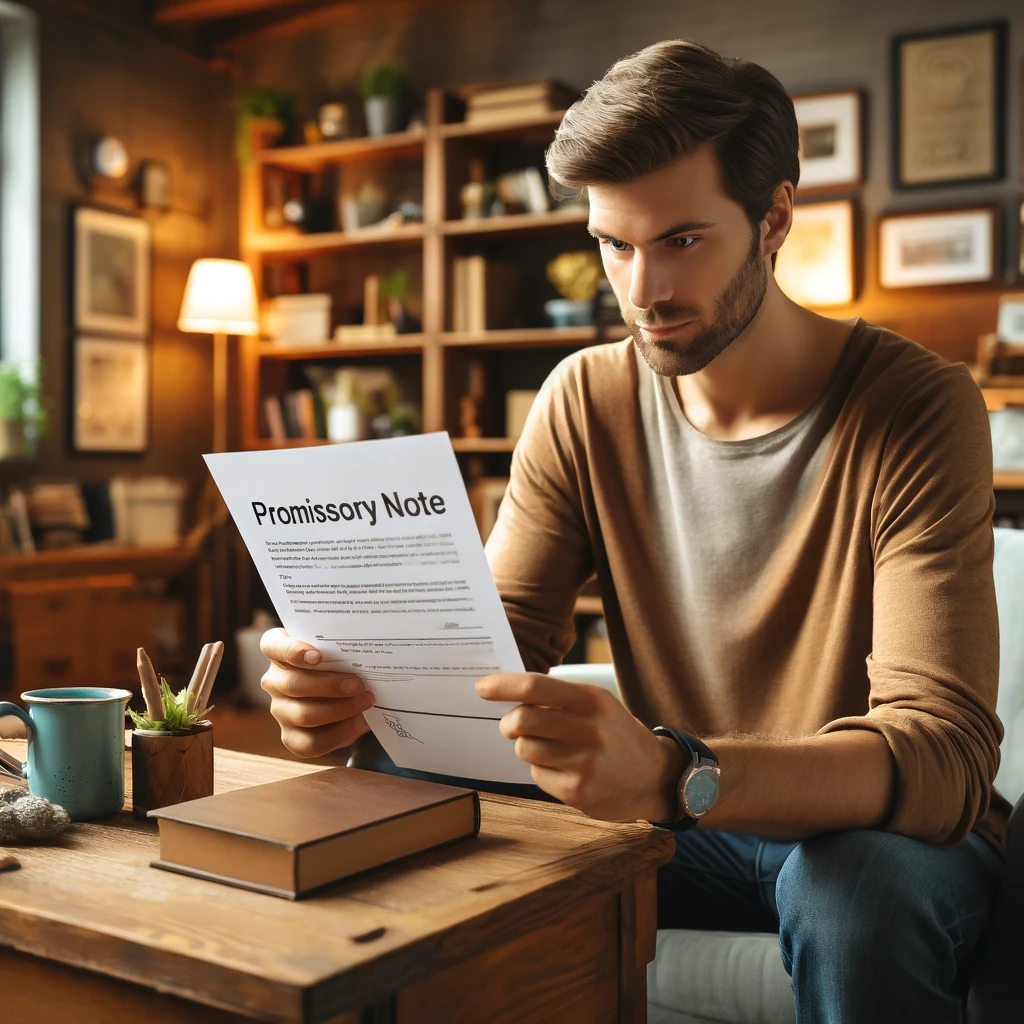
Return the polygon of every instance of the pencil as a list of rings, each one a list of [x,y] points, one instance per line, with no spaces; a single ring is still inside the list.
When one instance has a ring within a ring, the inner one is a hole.
[[[137,649],[137,668],[146,705],[148,718],[154,722],[164,721],[165,716],[160,685],[152,663],[144,649],[141,647]]]
[[[203,646],[187,688],[187,696],[186,706],[188,710],[193,710],[197,697],[197,691],[202,682],[213,646],[211,642]]]
[[[195,707],[197,711],[203,711],[207,707],[212,690],[224,653],[224,643],[218,640],[214,645],[203,679],[197,691],[197,697]]]

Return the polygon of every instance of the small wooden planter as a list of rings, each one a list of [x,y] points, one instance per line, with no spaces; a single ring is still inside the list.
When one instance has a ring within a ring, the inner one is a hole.
[[[132,778],[133,816],[145,819],[148,811],[213,794],[214,764],[213,726],[205,720],[188,733],[172,733],[135,729],[132,735]]]

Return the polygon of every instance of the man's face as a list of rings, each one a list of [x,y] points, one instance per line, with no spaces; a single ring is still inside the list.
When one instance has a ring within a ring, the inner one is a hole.
[[[625,184],[589,185],[590,232],[600,239],[604,267],[634,341],[651,369],[663,376],[689,375],[704,368],[747,328],[760,306],[768,283],[764,257],[759,254],[760,232],[752,227],[744,209],[726,194],[721,186],[717,159],[711,146],[704,146],[693,154],[648,175]]]

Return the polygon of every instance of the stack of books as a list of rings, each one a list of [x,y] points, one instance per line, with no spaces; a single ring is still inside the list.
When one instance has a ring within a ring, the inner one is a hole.
[[[465,257],[457,257],[453,260],[452,329],[457,332],[476,332],[510,326],[513,308],[518,292],[518,270],[512,265],[487,260],[482,254]]]
[[[265,396],[263,405],[264,421],[267,436],[274,440],[299,439],[314,439],[326,437],[322,414],[318,415],[317,403],[312,390],[308,388],[303,388],[276,395]]]
[[[459,93],[466,103],[466,122],[479,123],[526,120],[566,109],[575,99],[577,94],[566,86],[552,79],[540,78],[515,82],[495,83],[481,83],[464,87]]]

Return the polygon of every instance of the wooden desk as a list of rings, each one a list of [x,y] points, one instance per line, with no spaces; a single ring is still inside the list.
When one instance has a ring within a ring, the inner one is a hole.
[[[4,1019],[102,1024],[130,1021],[224,1024],[248,1020],[350,1024],[485,1024],[644,1021],[646,1017],[646,964],[653,958],[655,939],[655,870],[675,851],[672,834],[643,825],[596,822],[559,805],[483,795],[481,837],[339,885],[297,903],[151,869],[158,843],[155,823],[136,823],[128,811],[99,823],[74,825],[56,847],[15,848],[23,868],[0,875],[0,969]],[[215,789],[222,791],[323,769],[217,748]],[[4,749],[23,757],[24,742],[3,741]]]

